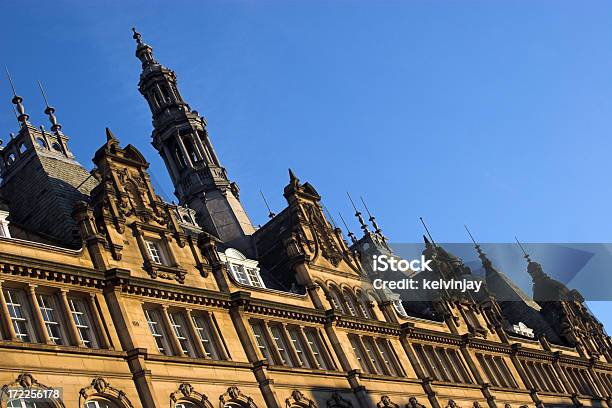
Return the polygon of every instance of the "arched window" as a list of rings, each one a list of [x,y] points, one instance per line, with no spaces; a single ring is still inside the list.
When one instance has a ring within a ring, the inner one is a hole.
[[[115,408],[118,406],[108,400],[99,398],[97,398],[86,402],[85,407],[86,408]]]
[[[22,154],[26,152],[27,148],[25,144],[23,143],[22,142],[19,146],[18,151],[19,149],[20,154]]]
[[[331,286],[329,292],[329,300],[334,310],[335,310],[341,313],[346,314],[343,298],[343,297],[340,292],[335,286]]]
[[[13,399],[7,401],[6,408],[52,408],[55,406],[51,403],[47,402],[38,400],[34,401],[30,399]]]
[[[193,163],[194,163],[200,160],[199,159],[196,152],[193,144],[191,140],[186,138],[187,139],[183,139],[187,152],[190,158]]]
[[[357,295],[358,299],[358,305],[362,314],[365,318],[372,319],[376,319],[375,315],[372,310],[370,300],[364,292],[359,291]]]
[[[62,149],[59,143],[55,142],[52,144],[52,148],[56,151],[61,152],[62,150]]]
[[[6,408],[66,408],[60,397],[60,391],[39,383],[31,374],[26,372],[19,375],[14,382],[0,387],[0,400],[5,400],[8,396],[6,391],[10,389],[15,390],[24,389],[22,390],[44,391],[48,398],[41,400],[23,399],[25,398],[15,399],[8,399],[6,403]]]
[[[15,162],[16,158],[16,157],[14,153],[11,153],[7,158],[6,163],[7,165],[11,165]]]
[[[357,301],[354,295],[350,290],[345,288],[343,292],[349,314],[356,317],[359,316]]]
[[[393,301],[393,305],[398,315],[405,318],[409,316],[408,315],[405,309],[401,300],[399,299]]]
[[[171,408],[213,408],[213,406],[210,402],[208,397],[205,395],[196,391],[192,385],[188,383],[181,383],[176,391],[170,394]]]
[[[175,147],[175,155],[180,166],[184,168],[185,167],[187,166],[185,158],[181,150],[177,147]]]
[[[175,408],[197,408],[197,406],[196,404],[189,401],[179,401],[175,406]]]
[[[47,148],[47,145],[43,138],[37,138],[36,141],[39,146],[43,148]]]
[[[109,382],[102,377],[95,377],[89,386],[84,388],[79,391],[79,407],[84,408],[129,408],[133,407],[126,394],[124,391],[117,389],[110,385]]]

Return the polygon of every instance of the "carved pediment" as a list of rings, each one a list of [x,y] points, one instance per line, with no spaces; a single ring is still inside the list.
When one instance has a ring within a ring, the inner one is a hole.
[[[294,390],[289,398],[287,398],[285,402],[286,408],[315,408],[317,407],[314,401],[306,397],[302,392],[298,390]]]
[[[327,408],[353,408],[353,404],[350,400],[344,399],[340,393],[336,391],[332,394],[331,398],[327,401]]]

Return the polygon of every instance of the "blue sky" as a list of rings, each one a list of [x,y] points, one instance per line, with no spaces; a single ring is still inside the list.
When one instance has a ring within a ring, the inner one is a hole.
[[[364,196],[388,236],[395,242],[419,240],[422,232],[418,217],[424,217],[438,242],[466,242],[464,222],[481,242],[510,242],[515,234],[526,242],[609,242],[612,226],[609,211],[612,196],[610,152],[612,148],[612,3],[551,1],[386,1],[382,2],[210,1],[83,2],[65,1],[31,3],[8,1],[0,3],[0,64],[8,66],[33,122],[48,125],[35,81],[42,79],[75,155],[89,169],[92,155],[104,139],[104,128],[108,125],[122,142],[135,144],[151,162],[151,172],[159,193],[171,199],[173,189],[160,158],[150,144],[150,111],[137,89],[140,67],[129,28],[136,25],[160,62],[178,72],[180,90],[190,104],[208,119],[210,135],[224,166],[241,187],[241,198],[255,225],[265,223],[267,212],[258,193],[261,188],[276,213],[285,205],[282,190],[287,181],[287,167],[292,167],[300,178],[313,183],[334,215],[340,210],[348,220],[351,210],[345,192]],[[5,138],[18,128],[11,110],[9,86],[0,84],[0,135]],[[589,304],[608,327],[612,327],[608,303]]]

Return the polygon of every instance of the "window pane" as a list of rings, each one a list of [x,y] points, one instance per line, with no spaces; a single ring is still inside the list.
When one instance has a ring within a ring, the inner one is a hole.
[[[320,369],[328,369],[325,359],[322,353],[323,352],[320,340],[316,331],[311,329],[306,329],[305,333],[307,341],[313,353],[317,363]]]
[[[267,359],[270,364],[275,364],[271,356],[270,352],[270,348],[265,336],[263,327],[261,323],[252,323],[251,325],[253,332],[257,345],[261,352],[264,358]]]
[[[198,315],[194,315],[193,320],[200,340],[207,355],[205,356],[213,359],[218,360],[220,359],[219,354],[212,336],[212,327],[208,318]]]
[[[282,364],[285,365],[293,366],[293,363],[289,356],[287,348],[288,348],[280,326],[271,326],[270,329],[277,349],[280,355],[282,360]]]
[[[288,329],[290,338],[300,362],[304,367],[308,368],[312,368],[311,363],[305,355],[305,346],[302,339],[301,335],[298,329],[294,327]]]
[[[249,281],[246,274],[245,269],[243,265],[234,264],[230,263],[230,268],[236,280],[240,283],[245,285],[249,285]]]
[[[188,337],[187,326],[186,321],[181,313],[169,313],[169,318],[174,332],[181,346],[183,353],[189,356],[194,357],[195,355],[191,344]]]
[[[171,355],[171,351],[166,339],[165,332],[162,326],[159,314],[156,310],[144,310],[145,315],[150,330],[154,338],[159,352],[166,355]]]
[[[371,338],[365,337],[363,339],[363,343],[366,349],[365,350],[367,355],[375,368],[377,374],[384,374],[385,372],[383,369],[381,362],[378,357],[375,350],[375,346]]]
[[[356,357],[361,368],[364,372],[369,373],[370,371],[365,359],[362,349],[356,337],[351,336],[349,339]]]
[[[33,332],[30,321],[30,317],[26,308],[27,307],[22,291],[11,289],[5,289],[4,293],[11,320],[18,340],[24,342],[33,342],[34,340],[32,334]]]
[[[49,337],[52,342],[58,345],[64,345],[64,338],[58,312],[57,311],[57,304],[55,300],[52,296],[43,295],[39,295],[38,300],[39,306],[47,331]]]
[[[74,298],[70,298],[69,301],[70,310],[79,335],[80,340],[86,347],[93,348],[97,348],[97,343],[91,323],[88,307],[82,299]]]

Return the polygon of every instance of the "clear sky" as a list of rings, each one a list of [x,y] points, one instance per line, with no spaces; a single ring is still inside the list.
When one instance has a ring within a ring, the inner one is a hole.
[[[136,25],[160,62],[178,72],[180,90],[191,106],[207,118],[212,141],[231,178],[241,185],[241,199],[255,224],[265,223],[267,213],[259,194],[260,188],[277,213],[286,204],[282,195],[289,167],[316,187],[334,216],[340,210],[357,230],[345,192],[364,196],[392,242],[419,241],[423,231],[417,217],[424,217],[438,242],[465,242],[464,222],[481,242],[510,242],[515,234],[527,242],[611,242],[612,165],[612,3],[552,1],[334,1],[190,1],[95,2],[71,1],[38,2],[8,1],[0,3],[0,64],[8,66],[33,123],[48,125],[35,80],[42,80],[78,161],[90,169],[93,152],[104,142],[104,128],[108,125],[122,142],[135,144],[151,162],[151,173],[159,193],[172,200],[173,189],[161,160],[150,144],[151,121],[148,107],[136,88],[140,71],[130,27]],[[11,110],[9,86],[4,80],[0,87],[0,135],[5,139],[18,128]],[[612,321],[608,303],[589,304],[610,329]]]

